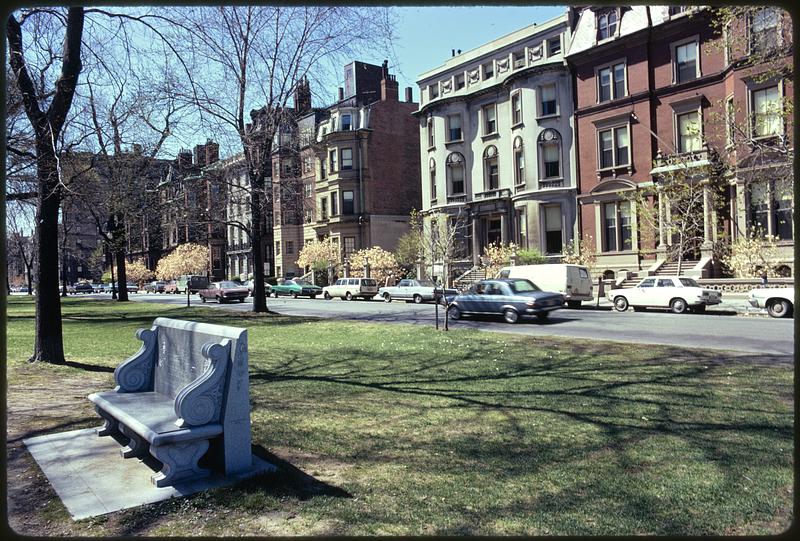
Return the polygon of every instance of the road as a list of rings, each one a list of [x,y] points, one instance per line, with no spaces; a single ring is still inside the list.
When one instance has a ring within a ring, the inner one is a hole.
[[[552,313],[547,323],[541,324],[534,320],[512,325],[493,318],[468,319],[450,323],[453,328],[473,328],[538,336],[553,336],[647,344],[657,344],[715,349],[745,353],[760,353],[774,355],[794,355],[794,320],[757,317],[746,317],[716,313],[679,315],[658,311],[620,313],[608,310],[583,309],[579,310],[563,309]],[[280,297],[268,299],[269,309],[285,315],[305,316],[378,322],[434,325],[434,304],[415,305],[403,302],[351,301]],[[134,294],[130,298],[135,301],[186,304],[185,296]],[[233,310],[249,310],[253,307],[249,298],[245,303],[222,304],[208,303],[203,306]],[[192,305],[201,306],[197,296],[192,296]]]

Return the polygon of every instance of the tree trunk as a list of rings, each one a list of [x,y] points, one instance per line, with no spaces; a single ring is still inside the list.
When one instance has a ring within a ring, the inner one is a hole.
[[[118,299],[118,301],[123,302],[128,301],[127,281],[126,272],[126,267],[125,252],[123,248],[115,252],[116,265],[117,269]]]
[[[58,258],[58,212],[62,194],[59,186],[54,152],[44,143],[38,145],[38,166],[37,170],[38,186],[37,234],[38,240],[36,248],[39,263],[36,270],[37,279],[36,310],[36,330],[34,352],[29,362],[41,361],[57,364],[65,364],[62,336],[61,310],[59,293]]]
[[[261,226],[263,219],[263,215],[261,207],[261,199],[263,195],[264,182],[264,178],[256,174],[252,184],[253,188],[251,201],[252,217],[253,219],[251,227],[251,247],[252,251],[254,272],[253,305],[253,311],[259,313],[268,312],[266,301],[264,278],[264,264],[262,236],[262,230]]]

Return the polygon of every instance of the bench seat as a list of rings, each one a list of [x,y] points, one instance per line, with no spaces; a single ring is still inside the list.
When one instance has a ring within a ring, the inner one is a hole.
[[[178,417],[175,412],[175,403],[174,399],[156,392],[118,393],[111,391],[90,394],[88,399],[98,407],[113,417],[120,423],[134,432],[153,445],[164,445],[179,442],[200,439],[207,439],[223,433],[223,425],[216,423],[193,427],[182,428],[177,425]]]

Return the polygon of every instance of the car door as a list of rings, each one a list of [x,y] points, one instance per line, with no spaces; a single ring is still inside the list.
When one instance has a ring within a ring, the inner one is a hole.
[[[629,299],[629,303],[633,305],[646,306],[654,306],[653,302],[656,302],[656,295],[655,288],[656,278],[646,278],[633,290],[633,299]]]
[[[468,291],[464,294],[459,295],[457,298],[457,303],[462,312],[476,312],[479,299],[483,292],[484,284],[478,283],[470,287]]]
[[[412,289],[412,280],[402,280],[398,283],[397,290],[395,295],[397,298],[404,299],[410,298],[410,289]]]
[[[508,292],[503,289],[504,284],[495,282],[487,284],[482,301],[483,307],[483,311],[489,313],[501,313],[501,307],[506,304],[507,299],[506,298]]]
[[[658,278],[654,294],[654,302],[653,306],[668,307],[671,300],[675,295],[675,285],[671,278]]]

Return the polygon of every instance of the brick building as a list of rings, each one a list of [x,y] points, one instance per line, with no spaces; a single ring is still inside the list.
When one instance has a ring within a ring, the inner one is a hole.
[[[755,140],[790,137],[791,127],[782,122],[754,121],[758,115],[792,93],[792,80],[778,76],[762,82],[756,75],[764,66],[749,66],[742,62],[755,38],[752,20],[730,30],[731,35],[747,35],[743,51],[724,46],[722,33],[715,28],[709,10],[679,6],[598,6],[570,8],[569,17],[574,32],[566,57],[575,77],[579,207],[582,237],[593,239],[597,252],[597,269],[608,277],[646,272],[674,258],[675,237],[665,225],[674,209],[667,198],[657,195],[665,177],[682,167],[690,183],[701,186],[702,195],[693,211],[698,214],[696,241],[680,255],[688,261],[682,272],[707,277],[720,271],[714,250],[720,243],[746,233],[754,221],[762,220],[769,234],[778,234],[789,265],[793,234],[785,198],[775,198],[776,190],[762,177],[753,176],[748,160],[752,160]],[[638,223],[643,213],[626,193],[645,189],[659,216],[657,232],[650,239],[644,235],[644,223]],[[785,55],[790,37],[789,18],[778,11],[760,31],[775,34],[776,54]],[[730,139],[736,125],[751,126],[745,139],[738,143]],[[722,182],[721,194],[712,188]],[[724,179],[717,178],[721,171],[728,171]],[[763,199],[752,197],[753,188]]]
[[[418,80],[422,97],[418,117],[424,214],[441,213],[467,219],[460,261],[450,261],[451,269],[456,274],[478,265],[485,247],[491,244],[513,242],[526,249],[536,249],[556,260],[576,233],[576,196],[572,84],[563,53],[571,35],[566,14],[540,24],[533,24],[467,52],[458,51],[442,65],[421,75]]]

